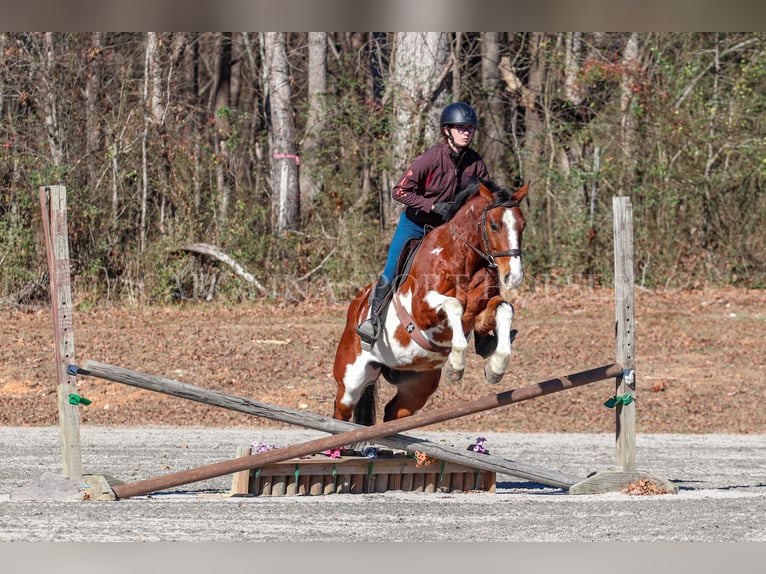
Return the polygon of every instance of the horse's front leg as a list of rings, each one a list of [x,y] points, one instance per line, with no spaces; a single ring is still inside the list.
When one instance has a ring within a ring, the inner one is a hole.
[[[485,377],[488,382],[493,384],[499,382],[507,369],[512,353],[512,340],[511,333],[514,314],[513,306],[509,303],[505,302],[501,302],[496,308],[495,313],[495,334],[497,341],[496,348],[485,365]]]
[[[451,350],[443,367],[443,371],[444,375],[448,381],[455,382],[460,381],[464,374],[466,359],[466,351],[468,347],[468,342],[464,332],[462,323],[463,307],[458,299],[451,297],[446,297],[441,304],[443,310],[446,314],[449,326],[452,331],[452,335]]]

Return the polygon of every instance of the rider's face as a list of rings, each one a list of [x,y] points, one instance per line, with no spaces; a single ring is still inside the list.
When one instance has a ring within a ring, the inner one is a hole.
[[[466,125],[452,125],[448,127],[450,135],[451,135],[456,147],[461,148],[468,146],[476,129],[472,126]]]

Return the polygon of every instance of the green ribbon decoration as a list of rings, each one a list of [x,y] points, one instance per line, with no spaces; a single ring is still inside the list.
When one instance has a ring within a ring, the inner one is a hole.
[[[629,393],[622,395],[617,395],[611,398],[603,404],[608,408],[614,408],[617,404],[621,405],[626,406],[630,404],[635,400],[634,396]]]
[[[373,472],[374,462],[369,462],[368,465],[368,487],[367,489],[368,493],[369,493],[373,492],[372,485],[373,487]]]
[[[439,482],[439,488],[442,488],[444,483],[445,469],[445,461],[443,460],[442,459],[440,467]]]
[[[81,404],[85,406],[90,405],[92,401],[84,397],[82,397],[76,394],[69,394],[69,403],[75,405]]]

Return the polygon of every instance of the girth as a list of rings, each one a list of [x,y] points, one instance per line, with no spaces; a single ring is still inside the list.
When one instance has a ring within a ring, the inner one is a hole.
[[[414,341],[425,350],[443,355],[447,355],[451,352],[451,347],[442,346],[434,343],[428,339],[420,328],[416,324],[411,316],[401,304],[398,297],[394,295],[392,302],[398,318],[400,322],[412,339]]]

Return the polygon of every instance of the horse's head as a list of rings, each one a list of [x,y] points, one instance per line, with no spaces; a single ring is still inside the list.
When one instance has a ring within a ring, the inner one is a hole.
[[[500,295],[505,300],[510,300],[511,290],[519,286],[523,279],[522,250],[522,237],[526,222],[519,203],[528,194],[528,183],[513,193],[503,189],[480,184],[480,193],[489,203],[484,209],[479,224],[479,231],[482,237],[483,250],[490,258],[490,265],[496,267],[499,281]]]
[[[522,237],[525,226],[525,219],[520,207],[520,203],[528,193],[529,183],[512,193],[489,182],[477,182],[479,191],[466,189],[467,194],[477,198],[473,202],[481,202],[481,212],[478,218],[478,246],[471,246],[487,261],[489,266],[497,270],[500,294],[504,300],[511,300],[511,290],[519,286],[523,279],[522,250]],[[468,208],[475,210],[480,206],[475,204]]]

